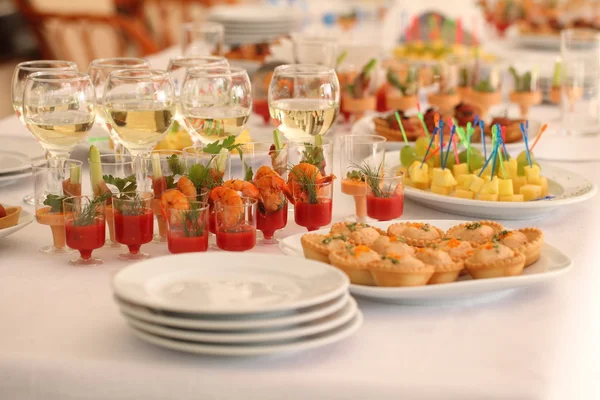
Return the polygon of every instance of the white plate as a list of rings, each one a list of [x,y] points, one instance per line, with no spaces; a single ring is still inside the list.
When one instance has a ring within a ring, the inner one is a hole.
[[[487,295],[540,283],[556,278],[571,269],[573,262],[569,257],[558,249],[548,244],[544,244],[540,259],[534,264],[526,268],[523,274],[518,276],[486,279],[472,279],[468,276],[460,278],[457,282],[442,284],[411,287],[386,288],[357,285],[351,284],[350,289],[351,293],[359,296],[381,301],[399,303],[418,304],[459,301],[479,296]],[[296,234],[280,240],[280,249],[288,256],[303,257],[301,241],[302,234]],[[419,222],[427,223],[445,230],[468,221],[458,220],[424,220]],[[392,223],[388,222],[379,222],[371,224],[385,230]],[[323,229],[311,233],[328,233],[330,229]]]
[[[36,165],[41,162],[45,162],[45,151],[36,140],[31,137],[3,137],[2,139],[1,148],[3,152],[16,153],[20,153],[26,156],[30,160],[26,166],[22,169],[30,168],[32,164]]]
[[[34,218],[33,214],[32,214],[24,209],[22,209],[19,218],[18,224],[12,227],[7,228],[3,229],[0,229],[0,238],[6,237],[22,229],[26,226],[33,222]],[[10,207],[9,205],[5,205],[5,207]]]
[[[358,311],[355,318],[346,324],[342,326],[329,331],[285,343],[262,345],[258,344],[252,345],[244,345],[204,344],[186,341],[171,339],[153,335],[134,329],[133,333],[142,340],[157,346],[188,353],[199,354],[223,356],[251,356],[302,351],[312,349],[341,341],[353,334],[359,329],[363,322],[362,312]]]
[[[347,304],[349,296],[348,292],[328,302],[307,308],[293,311],[290,315],[274,316],[270,313],[238,316],[234,319],[230,317],[182,314],[176,314],[147,308],[127,303],[117,298],[114,299],[119,305],[122,313],[139,320],[155,324],[178,328],[202,330],[217,330],[234,331],[254,329],[267,329],[293,326],[327,316],[339,310]]]
[[[549,194],[556,198],[524,202],[501,202],[465,199],[442,195],[410,187],[405,187],[405,197],[421,205],[437,210],[455,214],[479,218],[507,220],[517,220],[538,218],[558,208],[582,202],[591,198],[597,193],[597,188],[594,184],[583,177],[575,173],[562,168],[541,162],[539,162],[543,176],[547,177],[549,184]],[[400,151],[386,152],[386,167],[396,170],[400,167],[399,160]]]
[[[278,7],[243,5],[242,5],[237,6],[231,6],[215,7],[210,11],[209,19],[213,21],[226,22],[249,23],[259,23],[264,22],[275,23],[290,22],[296,20],[296,17],[285,9]]]
[[[515,39],[516,43],[520,46],[532,49],[547,50],[545,51],[554,50],[559,50],[561,41],[560,40],[560,35],[541,35],[520,33]]]
[[[137,304],[169,311],[191,313],[218,314],[244,314],[286,311],[316,305],[338,297],[347,290],[349,283],[348,278],[338,270],[322,263],[299,259],[292,262],[287,257],[268,254],[240,254],[235,256],[230,253],[191,253],[155,258],[143,261],[125,268],[114,276],[113,287],[117,296],[127,301]]]
[[[235,332],[213,332],[172,328],[140,321],[130,317],[126,317],[129,324],[133,327],[147,333],[168,338],[197,342],[239,344],[262,343],[295,339],[317,334],[335,329],[348,322],[356,316],[358,308],[356,302],[353,298],[349,297],[347,302],[344,308],[329,316],[312,321],[303,324],[289,329],[265,331]]]
[[[16,172],[20,172],[27,169],[31,167],[31,162],[29,158],[24,153],[10,151],[0,150],[0,174],[11,174]]]
[[[390,112],[384,113],[376,113],[367,115],[358,120],[352,127],[351,134],[356,135],[376,135],[375,126],[373,120],[373,118],[379,115],[386,115]],[[536,137],[542,124],[538,121],[529,121],[529,133],[530,131],[529,139],[532,140]],[[506,144],[506,150],[510,153],[517,152],[525,149],[523,141],[514,142]],[[386,150],[400,150],[404,145],[404,141],[400,140],[398,141],[386,141]],[[492,144],[490,137],[486,136],[486,144],[489,150]],[[481,149],[483,145],[480,143],[472,143],[473,147]],[[409,145],[414,146],[415,142],[409,142]]]

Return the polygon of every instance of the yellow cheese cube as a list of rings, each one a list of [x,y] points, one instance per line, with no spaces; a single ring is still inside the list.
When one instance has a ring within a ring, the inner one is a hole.
[[[502,202],[513,202],[513,195],[500,195],[499,197],[499,201]]]
[[[414,161],[409,168],[409,172],[410,178],[413,183],[429,183],[429,176],[428,172],[429,168],[426,163],[421,164],[421,161]]]
[[[404,175],[403,178],[403,182],[404,186],[412,187],[415,185],[412,182],[412,181],[408,175]]]
[[[508,177],[513,178],[518,176],[518,165],[517,160],[516,158],[512,158],[509,160],[504,162],[504,166],[506,173]]]
[[[513,183],[512,179],[499,179],[499,195],[502,196],[512,196],[514,193],[513,187]]]
[[[478,177],[474,174],[469,187],[469,190],[475,193],[479,193],[481,190],[485,182],[483,178]]]
[[[443,195],[448,195],[454,191],[454,187],[443,187],[432,184],[431,188],[431,192]]]
[[[468,180],[470,175],[464,175],[464,174],[456,177],[457,182],[457,186],[462,187],[460,188],[464,187],[465,181]]]
[[[434,185],[440,187],[454,187],[458,184],[456,180],[449,169],[434,168],[433,173],[432,186]]]
[[[541,185],[540,185],[542,189],[542,197],[548,196],[548,181],[546,177],[542,177],[540,179],[541,181]]]
[[[541,185],[540,174],[540,167],[534,164],[531,167],[527,166],[524,167],[525,176],[528,184],[539,185]]]
[[[525,201],[524,198],[525,197],[521,194],[515,194],[511,197],[513,197],[513,202],[521,202]]]
[[[453,196],[459,198],[470,199],[474,199],[475,195],[476,194],[468,190],[462,189],[456,189],[456,190]]]
[[[527,185],[524,185],[520,188],[519,193],[523,195],[525,201],[528,201],[533,200],[542,197],[542,190],[541,186],[537,185],[525,184]]]
[[[471,174],[467,175],[463,175],[462,178],[463,179],[462,188],[466,190],[469,190],[472,180],[475,175]]]
[[[520,188],[527,183],[526,178],[523,176],[513,176],[512,180],[513,182],[513,192],[516,193],[520,193]]]
[[[459,163],[461,164],[457,164],[453,165],[453,171],[454,175],[457,179],[461,176],[468,175],[469,173],[468,169],[468,165],[465,163]]]
[[[429,189],[430,182],[415,182],[413,181],[412,183],[413,187],[417,188],[418,189],[425,190]]]
[[[480,193],[477,196],[478,201],[479,200],[488,201],[498,201],[499,195],[497,194],[488,194]]]
[[[495,177],[488,182],[485,182],[480,191],[481,194],[498,194],[499,192],[499,179]]]

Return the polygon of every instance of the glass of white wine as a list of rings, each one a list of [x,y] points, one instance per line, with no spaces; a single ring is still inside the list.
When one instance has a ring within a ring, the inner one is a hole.
[[[88,68],[88,72],[95,88],[97,105],[101,105],[106,81],[110,73],[117,70],[128,69],[150,69],[150,62],[142,58],[128,57],[116,57],[112,58],[96,59],[91,62]],[[97,107],[96,123],[100,125],[108,134],[114,145],[115,154],[122,155],[125,149],[120,142],[117,136],[108,123],[102,107]]]
[[[23,118],[26,126],[50,155],[51,159],[67,159],[74,147],[84,139],[95,122],[95,94],[93,85],[89,76],[85,73],[74,71],[52,71],[48,72],[37,72],[30,75],[25,83],[23,98]]]
[[[27,77],[32,73],[46,71],[78,71],[77,63],[71,61],[57,60],[35,60],[20,63],[16,66],[13,74],[11,86],[12,105],[17,117],[24,124],[22,109],[23,91]],[[28,194],[22,199],[26,204],[35,205],[35,198],[33,194]],[[46,152],[46,158],[49,158],[49,153]]]
[[[229,62],[225,57],[217,56],[183,56],[181,57],[171,58],[167,70],[175,86],[176,104],[176,109],[175,120],[181,127],[185,127],[185,121],[181,112],[180,101],[179,101],[181,90],[187,74],[190,69],[197,67],[212,67],[216,68],[220,67],[229,68]]]
[[[232,135],[237,136],[242,132],[249,117],[252,108],[251,83],[246,70],[232,67],[207,67],[197,67],[189,70],[181,90],[180,100],[182,112],[188,129],[193,136],[195,143],[200,142],[206,144]]]
[[[149,185],[146,181],[146,170],[143,160],[166,134],[172,123],[175,110],[175,93],[174,86],[167,72],[162,70],[142,69],[128,69],[111,72],[106,82],[103,98],[103,105],[107,120],[121,142],[135,159],[134,167],[138,184],[138,191],[145,191]]]
[[[286,138],[291,140],[326,134],[334,123],[338,114],[340,106],[340,93],[339,82],[334,69],[324,66],[305,64],[282,65],[276,68],[269,86],[268,101],[271,118],[278,129],[283,133]]]

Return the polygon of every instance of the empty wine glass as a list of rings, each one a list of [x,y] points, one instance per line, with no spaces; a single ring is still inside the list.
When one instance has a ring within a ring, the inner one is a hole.
[[[298,64],[310,64],[321,65],[332,68],[335,67],[338,49],[337,39],[330,37],[300,35],[296,35],[292,37],[293,52],[295,61]]]
[[[340,105],[340,90],[337,75],[333,69],[325,66],[298,64],[294,65],[283,65],[276,68],[269,87],[268,100],[271,117],[276,127],[289,139],[295,139],[327,134],[337,117]]]
[[[95,88],[97,106],[97,112],[96,121],[109,135],[114,145],[114,149],[116,154],[122,155],[125,149],[119,140],[116,134],[107,121],[104,110],[101,106],[106,82],[110,73],[117,70],[132,69],[150,69],[150,63],[146,60],[142,58],[128,57],[116,57],[112,58],[96,59],[91,62],[88,68],[88,73]]]
[[[110,74],[106,82],[103,99],[103,104],[108,122],[121,142],[135,158],[135,169],[138,185],[138,190],[145,191],[147,185],[143,160],[166,134],[172,123],[175,110],[175,93],[174,86],[167,72],[162,70],[140,69],[117,70]]]
[[[182,31],[183,36],[182,41],[182,54],[187,56],[194,55],[223,55],[224,26],[218,23],[208,22],[191,22],[183,24]]]
[[[246,70],[238,68],[216,67],[207,66],[190,69],[185,79],[180,96],[181,108],[187,127],[193,135],[196,142],[208,143],[231,135],[237,136],[242,132],[249,117],[252,108],[251,85]]]

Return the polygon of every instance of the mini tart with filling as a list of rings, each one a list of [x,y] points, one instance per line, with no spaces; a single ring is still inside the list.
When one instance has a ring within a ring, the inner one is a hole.
[[[389,253],[394,253],[400,255],[408,255],[414,257],[415,255],[415,249],[407,244],[405,240],[401,238],[394,236],[379,236],[375,241],[370,247],[378,253],[383,256]]]
[[[395,236],[404,240],[409,245],[415,247],[425,247],[430,244],[438,243],[443,238],[444,233],[441,229],[426,223],[404,222],[400,223],[395,223],[389,226],[387,233],[391,236]]]
[[[446,234],[447,237],[459,239],[470,242],[475,246],[492,241],[495,235],[504,230],[502,225],[493,221],[483,221],[464,223],[454,227],[450,228]]]
[[[304,234],[301,238],[301,242],[305,258],[323,262],[329,263],[329,256],[330,252],[343,250],[349,244],[347,236],[343,235],[336,235],[330,234],[326,235],[318,234],[312,234]]]
[[[330,233],[336,235],[344,235],[349,237],[353,232],[366,228],[370,228],[370,225],[364,223],[352,222],[337,222],[339,223],[334,223],[330,229]]]
[[[371,246],[381,235],[379,231],[373,227],[366,227],[364,228],[358,229],[350,233],[349,238],[352,242],[356,244],[361,245]]]
[[[434,267],[426,264],[414,257],[407,255],[402,255],[389,253],[377,261],[372,262],[369,266],[374,281],[377,286],[388,287],[421,286],[427,284],[434,272]]]
[[[523,229],[508,231],[502,231],[495,236],[495,240],[504,245],[525,255],[526,259],[525,266],[526,267],[536,262],[540,258],[542,246],[544,242],[543,232],[539,229],[535,228],[523,228]]]
[[[329,257],[330,264],[338,268],[347,274],[353,284],[372,286],[376,285],[369,269],[369,264],[373,262],[381,259],[380,255],[369,247],[362,245],[355,246],[350,244],[342,250],[334,252],[330,252]]]
[[[13,207],[5,207],[6,215],[0,219],[0,229],[5,229],[17,225],[19,220],[19,216],[22,210],[21,206],[17,206]]]
[[[460,260],[464,260],[472,255],[474,246],[468,241],[463,240],[455,238],[445,238],[435,245],[437,248],[448,253],[452,259],[456,261]]]
[[[497,242],[490,242],[481,245],[475,249],[474,254],[469,258],[465,260],[465,267],[471,276],[475,279],[492,278],[499,277],[520,275],[523,271],[525,263],[525,255],[506,246]]]
[[[427,284],[449,283],[456,281],[464,266],[464,262],[461,260],[455,261],[448,253],[437,248],[429,247],[431,248],[418,248],[416,251],[416,258],[423,262],[426,265],[434,267],[434,272]]]

